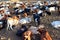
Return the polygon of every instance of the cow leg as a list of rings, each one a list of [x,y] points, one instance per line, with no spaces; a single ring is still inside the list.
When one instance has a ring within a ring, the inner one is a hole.
[[[9,24],[7,24],[7,30],[9,30]]]
[[[38,25],[40,25],[40,18],[38,18],[37,21],[38,21]]]
[[[7,30],[11,30],[9,29],[13,30],[12,25],[11,26],[8,22],[7,26]]]
[[[10,29],[13,30],[12,25],[10,25]]]

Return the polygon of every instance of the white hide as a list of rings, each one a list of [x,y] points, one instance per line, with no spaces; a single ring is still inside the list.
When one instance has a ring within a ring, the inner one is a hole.
[[[0,5],[4,7],[5,7],[4,3],[3,5]]]
[[[0,8],[0,10],[4,10],[4,8]]]
[[[22,19],[18,22],[22,24],[30,23],[31,22],[31,18],[30,18],[27,17]]]
[[[44,5],[43,2],[39,1],[36,3],[41,5],[39,6],[43,6]]]
[[[51,11],[55,11],[55,7],[50,7],[49,9],[50,13]]]
[[[43,11],[41,10],[39,10],[38,13],[39,14],[43,13]]]
[[[54,4],[56,2],[53,1],[51,2],[50,3],[50,4]]]
[[[19,7],[20,5],[21,4],[16,4],[15,7]]]
[[[60,27],[60,21],[53,21],[51,24],[53,27],[58,28]]]
[[[25,24],[26,22],[26,20],[25,19],[21,19],[20,22],[21,24]]]
[[[41,26],[40,24],[38,28],[41,29],[45,28],[45,27],[42,23]]]
[[[0,22],[0,25],[4,23],[2,22]]]
[[[33,9],[37,9],[37,7],[35,5],[32,9],[35,10]]]
[[[39,3],[41,7],[42,6],[45,4],[42,2]]]
[[[23,12],[25,10],[21,9],[17,12]]]
[[[59,4],[59,1],[56,1],[57,4]]]
[[[29,29],[33,34],[38,34],[38,30],[37,32],[38,28],[38,27],[31,26]]]
[[[6,10],[5,9],[5,14],[8,15],[10,15],[10,12]]]
[[[7,7],[10,5],[6,4]]]
[[[40,33],[36,30],[41,29],[45,27],[42,23],[42,25],[40,25],[37,27],[32,26],[28,29],[34,34],[36,34]]]

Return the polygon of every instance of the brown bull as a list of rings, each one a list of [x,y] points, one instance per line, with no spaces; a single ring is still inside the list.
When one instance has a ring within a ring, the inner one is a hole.
[[[41,40],[52,40],[51,36],[49,35],[48,31],[44,30],[39,30],[41,29],[38,30],[41,35]]]

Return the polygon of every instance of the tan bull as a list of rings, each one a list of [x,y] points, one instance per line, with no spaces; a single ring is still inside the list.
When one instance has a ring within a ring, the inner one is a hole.
[[[26,31],[24,34],[24,40],[31,40],[31,38],[32,32],[30,31]]]
[[[10,27],[11,29],[12,30],[13,30],[12,26],[15,25],[17,25],[19,23],[19,19],[15,16],[11,17],[13,18],[8,18],[7,21],[7,31]]]

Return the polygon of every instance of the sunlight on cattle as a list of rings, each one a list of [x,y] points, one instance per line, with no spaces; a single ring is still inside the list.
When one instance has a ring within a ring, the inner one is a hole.
[[[19,19],[15,16],[11,17],[13,18],[8,18],[7,23],[7,30],[9,27],[13,30],[12,26],[14,25],[18,25],[19,21]]]
[[[22,24],[30,23],[31,22],[31,18],[26,17],[26,18],[21,19],[19,22]]]
[[[17,7],[22,6],[20,4],[16,4],[15,7]]]
[[[50,4],[54,4],[56,2],[53,1],[51,2],[50,3]]]
[[[36,3],[41,5],[39,6],[43,6],[44,5],[43,2],[39,1]]]
[[[60,21],[54,21],[52,22],[51,23],[51,24],[53,27],[58,29],[60,26]]]
[[[26,31],[24,34],[25,39],[24,40],[25,40],[28,39],[26,40],[31,40],[31,36],[32,32],[30,31]]]
[[[59,1],[56,1],[57,4],[59,4]]]
[[[4,27],[2,26],[3,22],[0,22],[0,28]]]
[[[43,25],[39,25],[39,29],[46,27],[42,24]]]
[[[16,25],[18,24],[18,18],[16,16],[13,16],[13,18],[9,20],[10,22],[13,21],[13,24]],[[10,20],[11,20],[11,21]]]
[[[16,19],[9,18],[8,21],[10,24],[17,25],[18,24],[18,20]]]
[[[50,7],[49,10],[50,12],[55,11],[55,7]]]

